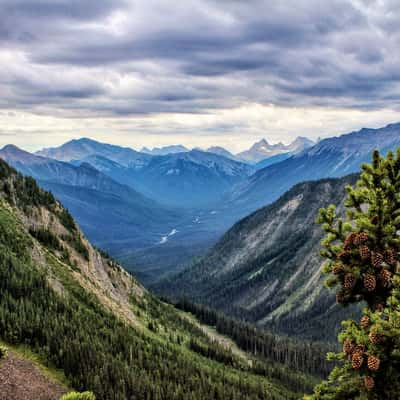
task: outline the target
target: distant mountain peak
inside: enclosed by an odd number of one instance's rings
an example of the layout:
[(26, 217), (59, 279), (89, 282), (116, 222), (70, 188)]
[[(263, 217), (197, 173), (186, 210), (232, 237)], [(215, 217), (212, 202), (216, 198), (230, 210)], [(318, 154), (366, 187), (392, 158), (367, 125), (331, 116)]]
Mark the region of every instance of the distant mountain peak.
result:
[(151, 157), (147, 154), (141, 153), (136, 151), (131, 148), (99, 142), (89, 138), (83, 138), (71, 140), (58, 147), (45, 148), (35, 153), (35, 154), (62, 161), (70, 162), (73, 161), (82, 160), (90, 156), (101, 156), (126, 166), (136, 165), (141, 166), (147, 162), (148, 162)]
[(238, 158), (245, 161), (250, 162), (256, 163), (267, 158), (278, 155), (278, 154), (291, 153), (295, 154), (302, 151), (307, 148), (312, 147), (315, 143), (311, 140), (305, 137), (298, 136), (294, 141), (287, 145), (281, 142), (274, 144), (270, 144), (264, 137), (259, 141), (255, 143), (247, 150), (236, 155)]
[(26, 151), (12, 144), (6, 144), (0, 151), (0, 158), (5, 159), (3, 160), (17, 162), (28, 164), (33, 163), (44, 163), (48, 161), (45, 157), (37, 156)]
[(190, 150), (189, 149), (182, 145), (177, 144), (179, 145), (170, 145), (162, 147), (153, 147), (151, 150), (147, 147), (142, 147), (141, 152), (144, 153), (152, 155), (165, 155), (179, 153), (183, 152), (187, 152)]

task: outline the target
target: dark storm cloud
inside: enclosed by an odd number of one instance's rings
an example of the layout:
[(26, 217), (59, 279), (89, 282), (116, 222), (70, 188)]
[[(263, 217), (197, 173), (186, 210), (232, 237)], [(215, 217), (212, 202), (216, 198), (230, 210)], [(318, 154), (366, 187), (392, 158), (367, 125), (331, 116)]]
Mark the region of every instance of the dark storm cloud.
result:
[(0, 103), (18, 106), (29, 104), (68, 110), (82, 109), (88, 112), (114, 114), (166, 112), (199, 112), (215, 108), (233, 107), (246, 102), (273, 103), (292, 105), (320, 105), (371, 108), (397, 107), (400, 99), (400, 56), (399, 47), (400, 30), (397, 23), (400, 11), (397, 1), (333, 0), (325, 3), (318, 0), (282, 1), (189, 0), (175, 5), (165, 0), (130, 1), (94, 0), (0, 0), (2, 11), (0, 21), (1, 65), (8, 64), (0, 72), (0, 90), (7, 95)]

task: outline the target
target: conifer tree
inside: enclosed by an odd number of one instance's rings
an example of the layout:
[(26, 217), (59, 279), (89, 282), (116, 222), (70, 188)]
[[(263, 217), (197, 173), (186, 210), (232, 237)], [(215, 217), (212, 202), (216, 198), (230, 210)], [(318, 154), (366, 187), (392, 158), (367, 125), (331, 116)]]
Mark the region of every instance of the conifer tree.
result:
[(322, 242), (321, 254), (326, 260), (322, 271), (330, 276), (326, 280), (327, 287), (337, 287), (336, 301), (345, 306), (351, 303), (364, 302), (365, 307), (360, 321), (348, 320), (343, 322), (343, 330), (338, 337), (343, 346), (342, 352), (328, 354), (329, 358), (338, 362), (327, 381), (316, 387), (313, 395), (304, 397), (309, 400), (391, 400), (400, 399), (400, 223), (400, 148), (395, 156), (390, 151), (385, 158), (374, 150), (372, 164), (363, 165), (360, 179), (354, 187), (346, 187), (348, 195), (345, 204), (346, 212), (343, 218), (333, 205), (321, 210), (317, 222), (321, 224), (326, 235)]

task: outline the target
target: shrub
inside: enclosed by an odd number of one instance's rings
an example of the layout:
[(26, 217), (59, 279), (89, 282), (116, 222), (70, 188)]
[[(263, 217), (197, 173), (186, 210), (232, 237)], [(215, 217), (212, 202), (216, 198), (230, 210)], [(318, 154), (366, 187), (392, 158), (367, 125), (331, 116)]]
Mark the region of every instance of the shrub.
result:
[(4, 358), (7, 354), (8, 351), (7, 347), (0, 345), (0, 359)]
[(88, 391), (82, 393), (74, 392), (69, 393), (63, 396), (62, 397), (60, 400), (96, 400), (96, 399), (93, 393)]

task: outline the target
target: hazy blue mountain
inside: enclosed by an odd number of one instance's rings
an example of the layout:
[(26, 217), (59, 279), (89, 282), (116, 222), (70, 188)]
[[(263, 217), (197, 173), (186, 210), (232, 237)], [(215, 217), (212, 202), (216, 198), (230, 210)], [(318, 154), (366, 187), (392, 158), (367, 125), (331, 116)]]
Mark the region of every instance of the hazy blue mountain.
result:
[(281, 162), (272, 165), (258, 171), (246, 180), (235, 187), (231, 195), (231, 203), (227, 203), (227, 207), (249, 212), (274, 201), (283, 193), (299, 182), (327, 177), (340, 177), (359, 170), (361, 163), (370, 161), (371, 153), (375, 147), (385, 153), (390, 149), (396, 150), (400, 145), (400, 124), (391, 124), (383, 128), (375, 129), (368, 129), (364, 128), (358, 131), (343, 135), (322, 140), (312, 147)]
[(295, 140), (288, 145), (286, 147), (287, 152), (294, 154), (300, 153), (302, 151), (315, 145), (316, 143), (308, 138), (306, 137), (298, 136)]
[(133, 187), (142, 193), (164, 204), (188, 208), (217, 206), (223, 195), (230, 191), (234, 184), (245, 180), (255, 169), (245, 163), (235, 161), (219, 155), (199, 150), (191, 150), (191, 151), (152, 157), (148, 164), (139, 169), (127, 167), (101, 156), (92, 155), (73, 162), (75, 164), (88, 163), (119, 182)]
[(131, 176), (135, 186), (138, 190), (148, 196), (166, 204), (187, 207), (199, 207), (210, 206), (219, 202), (224, 194), (231, 189), (233, 185), (246, 179), (254, 170), (251, 166), (212, 153), (196, 150), (190, 152), (171, 154), (163, 156), (154, 156), (150, 162), (140, 170), (134, 172)]
[(190, 151), (185, 146), (181, 145), (169, 145), (171, 146), (158, 147), (154, 147), (154, 148), (150, 150), (149, 148), (145, 147), (141, 148), (141, 152), (144, 153), (152, 155), (164, 155), (185, 152)]
[(84, 162), (77, 166), (64, 162), (53, 159), (35, 155), (25, 151), (13, 145), (7, 145), (0, 150), (0, 157), (16, 168), (25, 175), (29, 175), (40, 181), (54, 182), (59, 184), (82, 187), (103, 192), (109, 192), (132, 200), (137, 199), (139, 204), (147, 204), (152, 207), (156, 207), (156, 203), (146, 198), (126, 185), (122, 185), (96, 169), (91, 164)]
[(81, 160), (87, 157), (96, 155), (104, 157), (116, 162), (124, 166), (134, 168), (140, 168), (148, 163), (151, 158), (150, 155), (138, 152), (130, 148), (103, 143), (98, 142), (94, 140), (86, 138), (82, 138), (80, 139), (72, 140), (58, 147), (44, 149), (35, 153), (38, 155), (63, 161)]
[(239, 158), (224, 148), (220, 146), (214, 146), (207, 148), (207, 150), (205, 151), (212, 153), (223, 156), (230, 159), (237, 161), (241, 161)]
[[(199, 150), (184, 151), (158, 156), (137, 152), (131, 149), (97, 142), (92, 140), (83, 138), (78, 140), (72, 140), (59, 147), (40, 151), (36, 154), (59, 160), (67, 161), (76, 166), (86, 162), (119, 183), (130, 186), (146, 196), (166, 205), (191, 208), (196, 207), (213, 206), (231, 189), (233, 185), (246, 179), (255, 169), (245, 163), (236, 161), (223, 156)], [(178, 146), (171, 146), (176, 150), (183, 150)]]
[(283, 154), (278, 154), (274, 156), (268, 157), (260, 161), (254, 165), (255, 169), (258, 170), (262, 169), (269, 166), (285, 160), (291, 157), (293, 155), (290, 153), (281, 153)]
[(323, 233), (315, 221), (319, 209), (332, 203), (338, 205), (343, 202), (345, 195), (344, 185), (356, 182), (356, 174), (341, 179), (326, 179), (298, 184), (274, 203), (259, 210), (235, 224), (206, 255), (194, 261), (192, 265), (179, 274), (157, 285), (156, 288), (159, 292), (172, 297), (186, 297), (194, 301), (213, 306), (230, 315), (256, 323), (260, 326), (314, 339), (334, 339), (343, 317), (343, 310), (335, 305), (334, 294), (323, 288), (320, 268), (322, 261), (319, 255), (319, 248)]
[(269, 157), (275, 156), (279, 154), (290, 153), (294, 154), (302, 151), (314, 145), (314, 142), (307, 138), (303, 137), (297, 137), (293, 142), (288, 145), (286, 145), (280, 142), (276, 144), (271, 144), (265, 139), (260, 140), (251, 146), (251, 148), (236, 155), (239, 159), (249, 162), (254, 163), (260, 162), (260, 161)]

